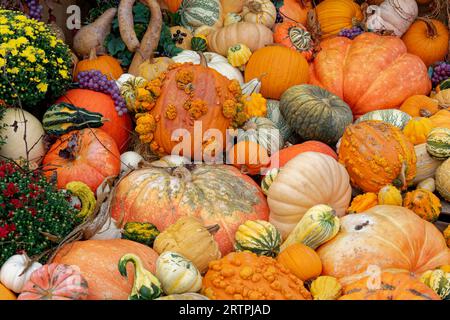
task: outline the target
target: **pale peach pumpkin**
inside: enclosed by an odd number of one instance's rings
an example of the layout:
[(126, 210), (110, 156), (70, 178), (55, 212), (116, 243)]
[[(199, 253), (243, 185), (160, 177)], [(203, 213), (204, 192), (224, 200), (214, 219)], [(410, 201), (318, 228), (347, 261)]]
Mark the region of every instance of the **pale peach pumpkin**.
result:
[(220, 228), (214, 236), (223, 255), (229, 253), (233, 248), (235, 232), (239, 226), (247, 220), (268, 220), (269, 209), (266, 200), (260, 189), (252, 179), (242, 174), (235, 167), (223, 165), (189, 165), (191, 166), (164, 169), (160, 168), (146, 168), (134, 171), (126, 177), (117, 185), (115, 195), (111, 204), (111, 214), (121, 228), (127, 222), (151, 222), (161, 231), (177, 221), (180, 216), (193, 216), (201, 218), (205, 226), (219, 224)]
[(138, 255), (141, 259), (145, 268), (153, 273), (156, 271), (156, 261), (158, 254), (148, 246), (132, 241), (120, 239), (115, 239), (111, 240), (97, 240), (77, 241), (62, 247), (53, 260), (54, 263), (58, 263), (70, 265), (77, 265), (80, 269), (81, 273), (88, 283), (89, 291), (88, 300), (127, 300), (133, 285), (134, 276), (133, 268), (130, 263), (127, 267), (128, 280), (121, 276), (118, 269), (118, 261), (125, 254), (130, 253)]
[(371, 208), (362, 213), (348, 215), (340, 219), (341, 225), (340, 231), (336, 237), (322, 246), (317, 251), (322, 261), (323, 269), (323, 274), (341, 278), (361, 273), (365, 271), (369, 265), (378, 265), (382, 270), (391, 269), (400, 269), (419, 274), (450, 263), (450, 253), (444, 238), (438, 229), (432, 224), (424, 220), (408, 209), (398, 206), (380, 205)]
[(366, 32), (352, 40), (342, 37), (329, 38), (321, 43), (321, 50), (310, 67), (310, 83), (324, 88), (342, 98), (351, 108), (356, 118), (368, 112), (380, 109), (398, 108), (409, 96), (422, 94), (427, 95), (431, 89), (431, 83), (427, 73), (427, 68), (420, 58), (407, 52), (406, 46), (399, 37), (389, 36), (380, 36), (373, 33)]

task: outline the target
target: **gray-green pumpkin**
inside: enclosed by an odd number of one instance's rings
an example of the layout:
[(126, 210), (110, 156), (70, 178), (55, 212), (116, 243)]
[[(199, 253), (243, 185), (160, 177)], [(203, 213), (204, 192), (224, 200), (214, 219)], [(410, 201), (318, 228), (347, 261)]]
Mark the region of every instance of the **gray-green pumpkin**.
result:
[(412, 117), (406, 113), (397, 109), (384, 109), (382, 110), (378, 110), (369, 112), (365, 114), (356, 120), (355, 124), (363, 121), (372, 120), (379, 120), (388, 123), (397, 127), (403, 129), (407, 123), (411, 120)]
[(438, 160), (444, 160), (450, 157), (450, 129), (446, 128), (439, 127), (431, 130), (427, 137), (426, 148), (428, 153), (434, 158)]
[(272, 121), (280, 131), (281, 134), (284, 140), (288, 140), (293, 134), (293, 130), (292, 129), (287, 123), (285, 119), (281, 113), (279, 107), (279, 101), (275, 100), (268, 99), (267, 102), (267, 113), (266, 117)]
[(284, 144), (284, 140), (280, 131), (274, 123), (270, 120), (264, 117), (254, 117), (250, 118), (238, 132), (237, 139), (238, 142), (245, 141), (251, 141), (257, 143), (268, 151), (269, 155), (279, 150)]
[(330, 145), (335, 145), (343, 134), (345, 129), (353, 120), (353, 116), (350, 108), (342, 99), (326, 90), (317, 86), (311, 85), (296, 85), (285, 91), (281, 97), (280, 102), (280, 110), (288, 125), (304, 140), (315, 140), (323, 142)]

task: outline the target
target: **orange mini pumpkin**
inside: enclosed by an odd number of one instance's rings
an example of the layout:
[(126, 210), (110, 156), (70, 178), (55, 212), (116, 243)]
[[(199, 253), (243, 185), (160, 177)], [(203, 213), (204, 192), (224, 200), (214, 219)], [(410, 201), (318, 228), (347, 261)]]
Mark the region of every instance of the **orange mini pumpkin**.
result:
[(240, 141), (231, 148), (229, 152), (229, 161), (243, 173), (248, 174), (255, 175), (260, 173), (261, 169), (265, 167), (270, 163), (270, 159), (267, 150), (263, 147), (257, 143), (252, 141)]
[(416, 156), (414, 148), (412, 144), (398, 128), (385, 122), (374, 120), (361, 122), (347, 127), (342, 138), (339, 150), (339, 162), (345, 166), (350, 176), (352, 184), (366, 192), (377, 192), (386, 185), (391, 184), (402, 190), (406, 189), (416, 175)]
[(108, 55), (97, 56), (95, 49), (92, 49), (89, 58), (84, 60), (79, 61), (76, 65), (73, 75), (75, 82), (79, 73), (83, 71), (97, 70), (107, 76), (108, 80), (116, 80), (124, 73), (118, 60)]
[(248, 82), (253, 79), (264, 75), (261, 80), (261, 93), (265, 98), (279, 100), (284, 91), (295, 85), (307, 83), (309, 78), (308, 71), (309, 67), (307, 61), (301, 53), (282, 46), (267, 46), (254, 52), (246, 66), (245, 73), (245, 81)]
[(321, 274), (322, 270), (322, 264), (320, 259), (318, 255), (314, 250), (309, 247), (299, 243), (296, 243), (289, 246), (280, 253), (277, 257), (277, 261), (288, 269), (299, 278), (304, 281), (317, 277)]
[(439, 106), (438, 101), (427, 96), (423, 95), (413, 95), (405, 100), (400, 107), (400, 110), (407, 113), (412, 117), (430, 117), (439, 111)]
[(321, 42), (321, 50), (317, 55), (310, 67), (310, 83), (324, 88), (340, 97), (349, 105), (355, 118), (374, 110), (398, 108), (409, 96), (429, 93), (431, 89), (431, 81), (428, 75), (426, 66), (420, 58), (407, 52), (407, 48), (400, 38), (392, 36), (381, 36), (371, 32), (365, 32), (352, 40), (342, 37), (334, 37)]
[(116, 144), (112, 138), (101, 129), (89, 129), (78, 130), (70, 132), (60, 137), (52, 146), (44, 157), (43, 162), (46, 177), (51, 177), (56, 171), (57, 184), (58, 188), (63, 189), (69, 182), (76, 181), (80, 181), (86, 183), (94, 193), (99, 185), (103, 182), (105, 178), (118, 175), (120, 171), (120, 154)]
[(311, 294), (305, 289), (302, 281), (274, 259), (266, 256), (258, 256), (251, 252), (245, 251), (243, 252), (232, 252), (221, 259), (210, 262), (208, 271), (203, 279), (202, 293), (211, 299), (219, 300), (312, 300)]
[(372, 284), (368, 276), (343, 287), (343, 295), (338, 300), (441, 300), (440, 298), (433, 290), (417, 279), (407, 274), (399, 273), (382, 272), (378, 283)]
[(305, 26), (299, 23), (294, 22), (290, 21), (286, 21), (275, 25), (273, 37), (274, 37), (274, 42), (291, 49), (301, 52), (304, 57), (309, 61), (312, 59), (313, 53), (313, 41), (312, 37), (310, 33)]

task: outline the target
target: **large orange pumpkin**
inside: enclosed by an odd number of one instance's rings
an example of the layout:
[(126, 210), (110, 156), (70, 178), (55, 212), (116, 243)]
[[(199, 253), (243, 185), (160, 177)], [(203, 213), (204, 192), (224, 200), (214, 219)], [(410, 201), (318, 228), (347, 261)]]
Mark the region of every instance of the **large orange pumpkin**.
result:
[(438, 20), (434, 19), (417, 19), (402, 37), (402, 39), (410, 53), (414, 54), (420, 57), (427, 66), (429, 66), (436, 62), (444, 60), (449, 51), (449, 31), (448, 27)]
[(284, 22), (289, 21), (295, 22), (303, 24), (306, 24), (308, 11), (312, 8), (312, 3), (308, 0), (283, 0), (283, 5), (278, 9), (281, 17), (282, 17)]
[(215, 239), (218, 243), (223, 255), (233, 250), (234, 235), (238, 227), (247, 220), (268, 220), (269, 211), (266, 200), (260, 189), (252, 179), (242, 174), (234, 166), (218, 165), (193, 165), (189, 167), (179, 167), (166, 169), (162, 168), (147, 168), (134, 171), (120, 181), (115, 190), (115, 195), (111, 204), (111, 214), (121, 228), (127, 222), (151, 222), (161, 231), (177, 221), (180, 216), (193, 216), (201, 218), (205, 226), (219, 224), (220, 228), (215, 235)]
[(416, 174), (416, 156), (413, 144), (407, 138), (399, 129), (390, 124), (376, 120), (370, 120), (351, 125), (346, 128), (339, 147), (339, 162), (345, 166), (349, 174), (352, 184), (366, 192), (373, 192), (377, 193), (381, 188), (387, 185), (392, 184), (398, 188), (404, 190), (413, 180)]
[(126, 151), (130, 138), (130, 133), (132, 129), (132, 124), (130, 116), (126, 114), (119, 116), (115, 108), (113, 99), (108, 95), (95, 91), (84, 89), (74, 89), (66, 92), (57, 102), (66, 102), (85, 109), (92, 112), (97, 112), (102, 114), (104, 118), (108, 119), (101, 128), (103, 130), (111, 136), (115, 141), (121, 152)]
[(153, 273), (156, 271), (156, 261), (158, 254), (149, 247), (139, 243), (127, 240), (117, 239), (112, 240), (97, 240), (77, 241), (73, 243), (65, 245), (56, 255), (52, 262), (70, 265), (75, 265), (79, 267), (82, 275), (88, 281), (89, 291), (88, 300), (127, 300), (132, 288), (134, 279), (133, 268), (130, 263), (127, 267), (128, 279), (120, 275), (118, 268), (118, 262), (121, 257), (126, 254), (135, 254), (140, 257), (146, 269)]
[(249, 61), (246, 66), (245, 73), (245, 81), (247, 82), (255, 78), (261, 78), (262, 83), (261, 88), (261, 94), (266, 98), (279, 100), (284, 91), (294, 85), (307, 83), (309, 78), (308, 73), (308, 64), (305, 58), (300, 52), (292, 50), (282, 46), (270, 46), (260, 49), (253, 53)]
[(381, 36), (367, 31), (353, 40), (343, 37), (338, 37), (327, 39), (321, 43), (321, 50), (316, 57), (310, 68), (310, 83), (324, 88), (342, 98), (351, 108), (355, 118), (371, 111), (382, 109), (397, 108), (410, 96), (420, 94), (428, 94), (431, 89), (431, 82), (428, 76), (426, 66), (419, 57), (408, 53), (405, 45), (400, 38), (392, 36)]
[(97, 70), (107, 76), (108, 80), (116, 80), (124, 73), (118, 60), (108, 55), (97, 56), (95, 50), (92, 50), (88, 59), (82, 60), (77, 63), (75, 69), (73, 73), (73, 79), (76, 81), (79, 73), (83, 71)]
[(109, 176), (117, 176), (120, 171), (120, 153), (113, 139), (101, 129), (89, 129), (78, 130), (70, 132), (62, 136), (54, 143), (45, 156), (43, 160), (43, 164), (46, 176), (51, 177), (56, 171), (57, 183), (58, 188), (63, 189), (69, 182), (76, 181), (80, 181), (86, 184), (95, 192), (99, 185)]
[[(136, 130), (140, 135), (141, 141), (149, 144), (153, 151), (159, 154), (169, 154), (173, 152), (185, 156), (200, 159), (205, 149), (211, 147), (217, 152), (222, 152), (225, 147), (226, 129), (231, 126), (234, 118), (238, 113), (238, 102), (241, 97), (241, 91), (239, 83), (235, 80), (231, 81), (216, 71), (203, 65), (205, 63), (202, 59), (202, 64), (196, 66), (191, 63), (170, 65), (168, 72), (161, 74), (159, 79), (153, 82), (161, 84), (161, 88), (154, 88), (155, 97), (151, 104), (151, 110), (147, 113), (143, 113), (138, 117)], [(210, 129), (216, 129), (220, 136), (207, 138), (203, 135)], [(220, 139), (224, 142), (216, 147), (208, 142), (218, 143)], [(176, 146), (183, 150), (173, 151)], [(185, 150), (190, 147), (190, 152)], [(212, 155), (213, 151), (207, 155)], [(175, 133), (176, 137), (172, 137)]]
[(432, 224), (422, 219), (413, 212), (401, 206), (380, 205), (371, 208), (361, 213), (348, 215), (340, 218), (341, 226), (340, 231), (336, 237), (322, 246), (317, 251), (322, 261), (323, 269), (323, 274), (340, 278), (358, 274), (364, 272), (369, 265), (378, 265), (382, 270), (391, 269), (399, 269), (419, 274), (450, 263), (450, 254), (443, 236), (439, 230)]
[(343, 295), (338, 300), (441, 300), (439, 296), (430, 288), (418, 279), (411, 276), (411, 275), (400, 273), (382, 272), (380, 276), (380, 283), (371, 285), (371, 281), (368, 276), (347, 285), (343, 289)]

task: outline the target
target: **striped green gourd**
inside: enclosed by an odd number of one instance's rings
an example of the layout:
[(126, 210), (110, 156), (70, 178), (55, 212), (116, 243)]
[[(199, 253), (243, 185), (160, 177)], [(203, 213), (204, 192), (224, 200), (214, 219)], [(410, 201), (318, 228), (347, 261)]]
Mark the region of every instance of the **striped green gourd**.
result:
[(220, 0), (183, 0), (178, 12), (180, 16), (182, 26), (191, 29), (205, 25), (209, 26), (213, 26), (217, 24), (221, 19), (222, 13), (222, 8)]
[(277, 229), (269, 222), (261, 220), (248, 220), (240, 226), (235, 234), (235, 247), (236, 251), (250, 251), (258, 255), (263, 255), (271, 257), (276, 257), (280, 251), (281, 239), (281, 235)]
[(446, 272), (443, 270), (437, 269), (439, 270), (431, 270), (427, 271), (421, 276), (420, 280), (434, 291), (444, 300), (450, 300), (450, 273)]
[(427, 138), (426, 147), (428, 153), (434, 158), (438, 160), (444, 160), (450, 157), (450, 129), (440, 127), (432, 129)]
[(285, 119), (281, 113), (279, 107), (279, 101), (275, 100), (269, 100), (271, 99), (267, 100), (267, 113), (266, 117), (272, 121), (280, 131), (281, 134), (284, 139), (284, 140), (288, 140), (293, 134), (294, 132), (292, 128), (288, 125)]
[(268, 195), (268, 191), (271, 185), (280, 171), (280, 169), (278, 168), (273, 168), (269, 170), (264, 177), (261, 182), (261, 188), (263, 192), (266, 196)]
[(78, 130), (89, 127), (92, 128), (96, 128), (101, 127), (106, 120), (101, 113), (92, 112), (82, 108), (80, 108), (68, 103), (63, 102), (52, 105), (45, 113), (43, 117), (43, 127), (47, 134), (59, 136), (74, 130)]
[(251, 117), (238, 132), (237, 139), (238, 142), (243, 141), (249, 141), (256, 142), (268, 151), (269, 155), (274, 153), (282, 148), (284, 144), (284, 140), (279, 130), (276, 126), (270, 119), (263, 117)]
[(397, 109), (384, 109), (382, 110), (378, 110), (366, 113), (355, 121), (355, 124), (359, 123), (363, 121), (372, 120), (379, 120), (388, 123), (397, 127), (403, 129), (407, 123), (411, 120), (411, 116), (404, 112)]
[(207, 49), (207, 40), (205, 36), (201, 35), (197, 36), (194, 36), (191, 41), (191, 50), (196, 51), (205, 52)]

